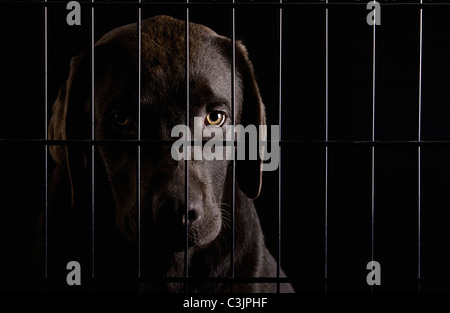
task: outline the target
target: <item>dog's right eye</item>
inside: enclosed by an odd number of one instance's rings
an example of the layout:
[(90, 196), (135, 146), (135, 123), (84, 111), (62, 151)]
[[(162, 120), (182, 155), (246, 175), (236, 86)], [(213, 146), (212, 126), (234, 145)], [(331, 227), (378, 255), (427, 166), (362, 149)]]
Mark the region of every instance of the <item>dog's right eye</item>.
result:
[(216, 126), (221, 126), (224, 122), (226, 118), (225, 114), (223, 112), (219, 111), (213, 111), (206, 116), (206, 121), (205, 121), (207, 125)]
[(123, 113), (119, 112), (114, 112), (112, 115), (113, 122), (118, 126), (121, 127), (125, 127), (129, 125), (131, 121), (131, 118), (127, 115)]

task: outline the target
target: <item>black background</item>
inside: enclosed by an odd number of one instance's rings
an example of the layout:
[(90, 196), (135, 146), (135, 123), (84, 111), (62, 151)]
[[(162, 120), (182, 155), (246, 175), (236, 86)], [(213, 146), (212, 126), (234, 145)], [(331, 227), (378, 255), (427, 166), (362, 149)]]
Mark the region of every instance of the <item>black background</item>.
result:
[[(281, 263), (297, 292), (317, 293), (332, 292), (450, 292), (448, 264), (450, 169), (450, 143), (424, 144), (421, 149), (420, 273), (423, 278), (418, 285), (419, 244), (418, 197), (418, 145), (405, 142), (418, 140), (419, 104), (419, 28), (420, 8), (416, 5), (401, 5), (402, 1), (381, 1), (381, 25), (376, 27), (375, 108), (375, 140), (381, 142), (375, 146), (374, 259), (382, 265), (382, 285), (371, 288), (366, 283), (366, 265), (372, 258), (372, 147), (365, 142), (372, 140), (372, 74), (373, 28), (366, 23), (366, 1), (347, 1), (347, 5), (329, 6), (329, 140), (333, 142), (328, 148), (328, 212), (325, 216), (325, 82), (325, 7), (322, 1), (312, 1), (307, 5), (298, 5), (299, 1), (286, 1), (283, 10), (281, 104), (282, 157), (281, 162)], [(0, 237), (2, 292), (29, 291), (31, 270), (27, 252), (33, 241), (33, 228), (40, 211), (44, 209), (45, 177), (44, 145), (25, 141), (44, 138), (44, 8), (31, 1), (19, 1), (13, 4), (0, 1), (0, 158)], [(422, 114), (422, 141), (450, 141), (450, 46), (449, 5), (433, 6), (423, 7)], [(279, 124), (279, 6), (269, 4), (279, 1), (263, 1), (264, 5), (249, 1), (236, 1), (248, 3), (236, 7), (236, 38), (244, 41), (253, 62), (270, 124)], [(48, 16), (48, 111), (67, 76), (71, 57), (90, 47), (90, 6), (82, 0), (82, 26), (67, 26), (65, 1), (49, 1)], [(261, 197), (256, 202), (269, 248), (277, 255), (278, 237), (279, 172), (265, 172)], [(95, 41), (112, 28), (137, 21), (136, 6), (104, 1), (107, 5), (97, 5), (95, 9)], [(203, 0), (211, 5), (190, 7), (190, 20), (210, 27), (223, 36), (232, 36), (231, 8)], [(146, 7), (142, 8), (142, 18), (163, 14), (185, 19), (185, 6), (170, 4)], [(327, 259), (325, 255), (325, 220), (327, 224)]]

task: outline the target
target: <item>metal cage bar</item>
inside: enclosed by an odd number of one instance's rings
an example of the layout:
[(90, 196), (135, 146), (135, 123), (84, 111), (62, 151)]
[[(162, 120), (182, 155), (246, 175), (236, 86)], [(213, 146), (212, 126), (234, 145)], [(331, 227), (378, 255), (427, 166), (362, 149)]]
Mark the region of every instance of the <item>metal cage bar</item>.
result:
[[(48, 141), (48, 127), (47, 129), (48, 121), (48, 19), (48, 9), (45, 5), (43, 9), (44, 13), (44, 118), (45, 122), (44, 127), (44, 139), (46, 143)], [(48, 274), (48, 208), (48, 145), (46, 144), (44, 146), (44, 166), (45, 170), (44, 177), (45, 190), (44, 217), (44, 259), (44, 277), (47, 278)], [(44, 1), (47, 3), (47, 0)]]
[[(372, 154), (371, 159), (371, 171), (372, 169), (371, 178), (371, 257), (374, 262), (374, 255), (375, 233), (375, 146), (372, 146), (371, 151)], [(373, 143), (375, 140), (375, 125), (376, 101), (375, 97), (376, 85), (376, 23), (374, 22), (373, 25), (373, 34), (372, 69), (372, 128), (371, 139)], [(375, 18), (376, 11), (374, 11), (374, 21), (377, 19)]]
[[(189, 56), (190, 58), (189, 47), (190, 47), (189, 40), (190, 40), (189, 33), (189, 20), (190, 22), (189, 6), (186, 6), (185, 19), (185, 62), (186, 96), (186, 125), (190, 124), (190, 76), (189, 69), (190, 63)], [(185, 166), (185, 228), (185, 236), (184, 271), (184, 275), (186, 279), (185, 286), (186, 291), (188, 291), (188, 284), (187, 279), (189, 275), (188, 251), (189, 247), (188, 220), (189, 194), (188, 195), (189, 187), (189, 158), (186, 153)], [(186, 0), (186, 4), (189, 4), (189, 0)], [(188, 153), (190, 152), (188, 148)]]
[[(421, 142), (422, 136), (422, 81), (423, 41), (423, 10), (424, 9), (420, 8), (419, 17), (419, 83), (418, 106), (418, 142)], [(421, 146), (419, 145), (417, 149), (418, 155), (418, 215), (418, 240), (417, 263), (418, 267), (417, 274), (417, 278), (419, 279), (418, 286), (418, 292), (420, 293), (421, 289), (420, 280), (422, 278), (421, 271), (421, 217), (422, 213), (421, 200), (421, 178), (422, 174), (421, 167)], [(423, 0), (420, 0), (420, 4), (422, 4)]]
[[(137, 39), (138, 67), (138, 89), (137, 91), (138, 97), (137, 132), (137, 139), (139, 143), (141, 140), (141, 79), (142, 43), (141, 25), (142, 19), (142, 10), (140, 6), (137, 9)], [(137, 147), (137, 180), (136, 193), (138, 225), (137, 237), (138, 245), (138, 270), (137, 272), (138, 278), (141, 278), (141, 212), (141, 146), (140, 143)], [(141, 3), (141, 0), (138, 1)]]
[[(91, 8), (91, 70), (91, 142), (95, 141), (95, 50), (94, 52), (95, 44), (95, 9), (93, 5)], [(92, 232), (91, 237), (92, 261), (91, 268), (92, 272), (91, 275), (93, 279), (95, 275), (95, 146), (91, 144), (91, 230)], [(92, 0), (92, 4), (95, 2)]]
[[(325, 230), (324, 237), (324, 273), (325, 283), (324, 290), (326, 294), (328, 290), (327, 282), (328, 276), (328, 193), (329, 159), (329, 155), (328, 144), (325, 147), (325, 203), (325, 217), (324, 226)], [(329, 40), (328, 36), (329, 26), (328, 6), (325, 10), (325, 142), (328, 142), (329, 138), (329, 118), (328, 114), (329, 110), (329, 96), (328, 92), (329, 92), (328, 86), (329, 82), (328, 72), (329, 68), (329, 61), (328, 57), (329, 49)], [(327, 5), (329, 0), (326, 0)]]
[[(282, 155), (281, 148), (280, 146), (279, 153), (278, 183), (278, 237), (277, 266), (276, 272), (277, 282), (277, 293), (281, 292), (280, 285), (281, 263), (281, 253), (282, 249), (281, 245), (282, 235), (282, 227), (281, 223), (282, 213), (282, 188), (281, 183), (282, 167), (281, 169), (282, 161)], [(281, 6), (279, 9), (279, 40), (278, 81), (278, 100), (279, 122), (278, 120), (279, 128), (279, 140), (281, 143), (282, 135), (281, 129), (282, 125), (282, 60), (282, 56), (283, 34), (283, 9)], [(283, 0), (280, 0), (280, 4), (282, 4)]]
[[(230, 260), (232, 284), (231, 285), (231, 291), (234, 292), (235, 266), (235, 247), (236, 243), (235, 216), (235, 201), (236, 191), (235, 187), (236, 171), (236, 148), (234, 151), (234, 156), (232, 162), (232, 177), (231, 206), (231, 242), (231, 249)], [(236, 10), (234, 5), (231, 12), (231, 51), (232, 55), (231, 70), (231, 113), (231, 117), (233, 125), (237, 124), (236, 123), (236, 118), (235, 95), (236, 65)], [(233, 143), (235, 140), (234, 135), (233, 137)], [(233, 0), (233, 4), (235, 4), (235, 0)]]

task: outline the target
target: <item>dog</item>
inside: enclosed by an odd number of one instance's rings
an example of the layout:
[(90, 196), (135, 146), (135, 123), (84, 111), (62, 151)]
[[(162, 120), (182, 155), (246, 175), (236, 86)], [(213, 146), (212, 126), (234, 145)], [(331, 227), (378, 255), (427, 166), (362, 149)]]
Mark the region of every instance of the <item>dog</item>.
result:
[[(194, 117), (202, 117), (206, 126), (221, 128), (232, 124), (232, 41), (199, 24), (189, 23), (189, 121), (186, 120), (186, 22), (167, 16), (157, 16), (141, 21), (141, 55), (139, 64), (137, 25), (132, 24), (113, 29), (95, 44), (94, 91), (91, 86), (91, 59), (88, 51), (72, 58), (70, 73), (55, 102), (48, 129), (49, 139), (63, 142), (49, 147), (55, 166), (49, 195), (47, 219), (48, 275), (61, 278), (67, 274), (65, 264), (74, 258), (82, 264), (84, 274), (91, 273), (97, 280), (101, 278), (124, 285), (125, 277), (141, 277), (140, 291), (159, 292), (277, 292), (277, 283), (257, 280), (246, 282), (244, 278), (271, 278), (286, 277), (265, 245), (263, 234), (253, 200), (260, 194), (262, 177), (262, 157), (255, 160), (236, 161), (235, 184), (232, 160), (173, 160), (167, 142), (172, 142), (171, 129), (176, 125), (189, 125), (192, 130)], [(235, 125), (265, 125), (265, 110), (246, 49), (241, 42), (235, 42)], [(286, 282), (280, 282), (279, 292), (293, 292), (292, 286)], [(95, 139), (103, 143), (91, 147), (92, 130)], [(186, 277), (194, 279), (187, 282), (169, 279)], [(234, 282), (225, 278), (243, 278)], [(137, 138), (141, 139), (140, 145), (133, 144)], [(64, 140), (73, 140), (72, 144), (64, 144)], [(38, 250), (42, 251), (45, 245), (41, 242)], [(186, 171), (188, 187), (185, 195)], [(41, 219), (41, 239), (44, 223)], [(235, 198), (233, 211), (233, 184)], [(94, 170), (95, 180), (90, 176)]]

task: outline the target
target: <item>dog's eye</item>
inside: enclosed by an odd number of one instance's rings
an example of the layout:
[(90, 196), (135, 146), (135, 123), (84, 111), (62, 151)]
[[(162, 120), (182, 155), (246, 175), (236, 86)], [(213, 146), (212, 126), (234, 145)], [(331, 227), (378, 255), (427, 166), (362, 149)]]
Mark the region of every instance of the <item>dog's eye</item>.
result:
[(224, 122), (226, 118), (225, 114), (223, 112), (217, 111), (213, 111), (206, 116), (206, 124), (208, 125), (217, 126), (221, 126)]
[(129, 125), (131, 120), (131, 119), (128, 115), (118, 112), (114, 112), (112, 115), (113, 120), (116, 125), (121, 127), (125, 127)]

